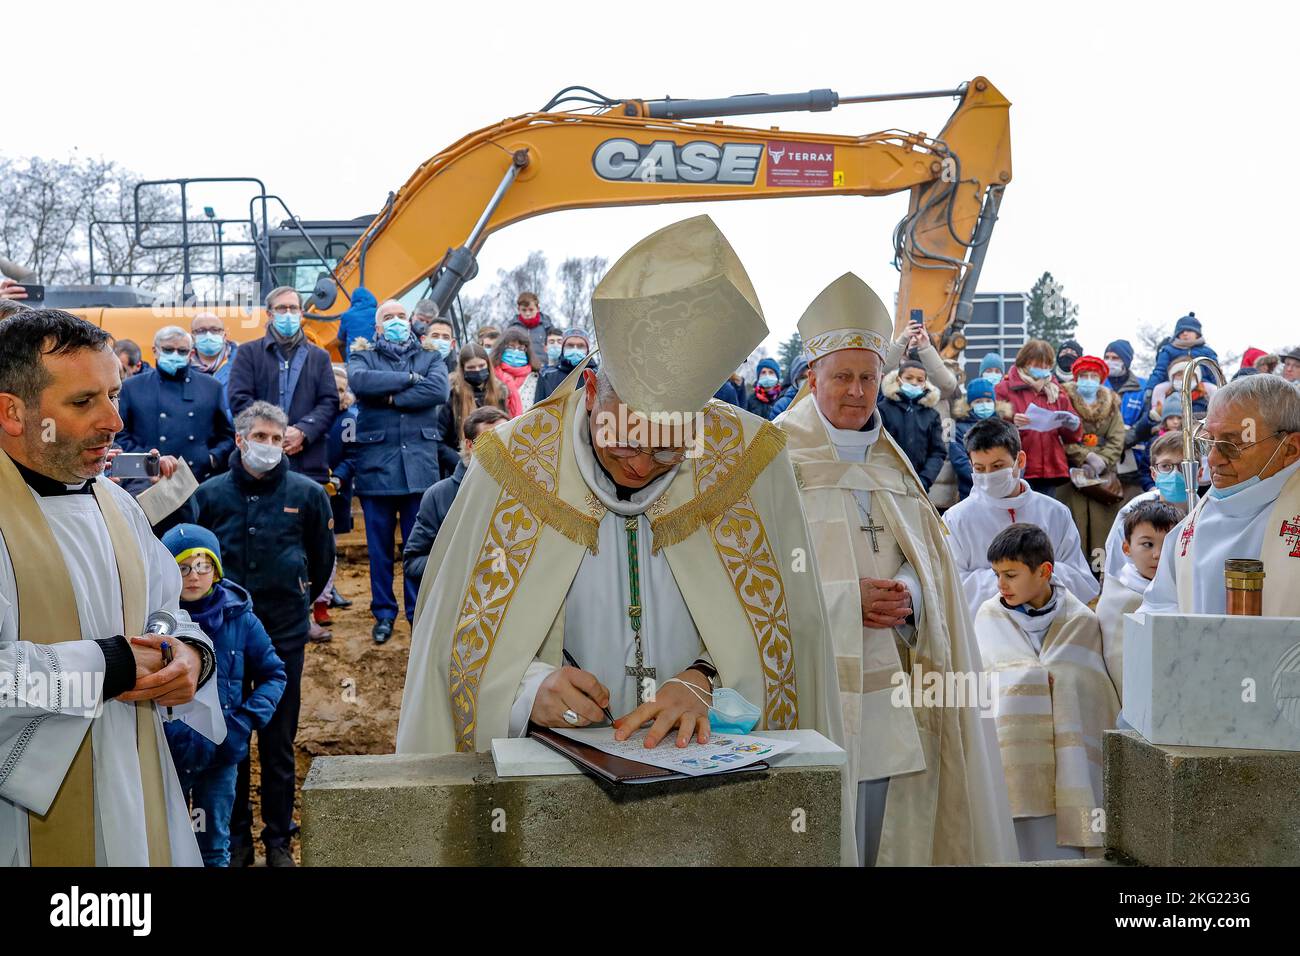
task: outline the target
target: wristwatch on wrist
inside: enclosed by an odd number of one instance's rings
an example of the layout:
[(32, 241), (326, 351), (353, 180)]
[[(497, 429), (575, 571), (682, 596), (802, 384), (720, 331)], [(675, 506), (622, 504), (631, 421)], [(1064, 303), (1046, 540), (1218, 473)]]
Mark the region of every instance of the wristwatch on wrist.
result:
[(199, 653), (201, 660), (200, 673), (196, 689), (204, 686), (216, 670), (216, 663), (214, 651), (202, 641), (190, 638), (180, 637), (179, 639)]
[(687, 670), (695, 670), (703, 674), (709, 682), (711, 687), (717, 686), (718, 676), (718, 671), (713, 665), (706, 661), (698, 658)]

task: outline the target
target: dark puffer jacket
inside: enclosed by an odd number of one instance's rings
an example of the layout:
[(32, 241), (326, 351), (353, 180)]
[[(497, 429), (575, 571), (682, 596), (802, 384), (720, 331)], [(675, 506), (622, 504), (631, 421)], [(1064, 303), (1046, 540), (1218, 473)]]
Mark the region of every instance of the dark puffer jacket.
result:
[(941, 417), (937, 409), (940, 399), (940, 390), (927, 382), (924, 393), (918, 399), (911, 399), (902, 394), (899, 373), (896, 369), (884, 378), (881, 385), (881, 399), (878, 404), (884, 427), (910, 460), (927, 492), (937, 478), (947, 457)]
[(244, 586), (252, 597), (254, 609), (278, 651), (288, 653), (298, 650), (306, 643), (312, 601), (323, 591), (331, 573), (336, 555), (329, 498), (319, 483), (290, 470), (285, 459), (263, 477), (255, 477), (244, 468), (239, 450), (231, 455), (229, 471), (203, 483), (195, 492), (196, 523), (211, 530), (220, 542), (224, 574)]
[[(224, 742), (217, 746), (182, 721), (164, 721), (164, 728), (177, 770), (197, 772), (213, 767), (239, 763), (247, 756), (251, 732), (265, 726), (274, 712), (284, 691), (286, 679), (285, 669), (263, 626), (253, 612), (253, 604), (248, 592), (233, 581), (220, 580), (210, 595), (195, 602), (182, 601), (181, 606), (212, 641), (217, 663), (217, 689), (227, 730)], [(245, 680), (251, 681), (253, 689), (247, 699), (243, 697)]]

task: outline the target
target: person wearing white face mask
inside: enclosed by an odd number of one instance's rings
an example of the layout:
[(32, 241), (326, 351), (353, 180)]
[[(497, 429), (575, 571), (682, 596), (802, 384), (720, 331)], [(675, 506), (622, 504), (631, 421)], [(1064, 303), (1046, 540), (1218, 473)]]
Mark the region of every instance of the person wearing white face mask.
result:
[(1016, 427), (996, 416), (970, 428), (964, 442), (972, 467), (973, 490), (970, 496), (947, 511), (944, 518), (950, 532), (949, 541), (973, 616), (984, 602), (998, 594), (997, 576), (987, 561), (987, 549), (996, 535), (1015, 522), (1039, 525), (1048, 535), (1055, 555), (1054, 578), (1086, 605), (1099, 595), (1101, 589), (1091, 570), (1069, 509), (1055, 498), (1033, 491), (1022, 477), (1027, 460)]
[[(201, 484), (194, 495), (195, 523), (213, 532), (219, 541), (224, 576), (246, 588), (253, 601), (253, 609), (285, 666), (286, 688), (270, 721), (257, 733), (261, 770), (261, 811), (265, 826), (262, 832), (268, 866), (294, 866), (289, 846), (295, 787), (294, 739), (298, 720), (305, 645), (309, 634), (311, 605), (329, 583), (335, 552), (332, 513), (327, 493), (317, 482), (291, 470), (283, 449), (288, 421), (283, 411), (267, 402), (254, 401), (235, 420), (237, 450), (230, 457), (230, 470)], [(249, 766), (247, 758), (240, 765), (231, 824), (231, 866), (251, 865), (253, 854), (251, 814), (248, 807)]]

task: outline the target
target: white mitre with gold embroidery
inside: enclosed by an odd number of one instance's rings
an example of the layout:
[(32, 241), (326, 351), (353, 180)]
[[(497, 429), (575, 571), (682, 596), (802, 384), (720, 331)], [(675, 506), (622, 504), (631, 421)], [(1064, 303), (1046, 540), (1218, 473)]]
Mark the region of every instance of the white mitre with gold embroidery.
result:
[(883, 359), (889, 347), (893, 324), (887, 309), (877, 294), (858, 276), (850, 272), (837, 278), (815, 298), (798, 321), (798, 329), (803, 344), (804, 354), (809, 363), (832, 352), (845, 349), (866, 349), (877, 352)]
[(720, 386), (769, 333), (756, 293), (736, 253), (711, 218), (705, 214), (670, 225), (641, 240), (619, 259), (597, 287), (592, 300), (593, 318), (603, 366), (616, 393), (629, 409), (655, 420), (671, 415), (694, 414), (702, 410)]

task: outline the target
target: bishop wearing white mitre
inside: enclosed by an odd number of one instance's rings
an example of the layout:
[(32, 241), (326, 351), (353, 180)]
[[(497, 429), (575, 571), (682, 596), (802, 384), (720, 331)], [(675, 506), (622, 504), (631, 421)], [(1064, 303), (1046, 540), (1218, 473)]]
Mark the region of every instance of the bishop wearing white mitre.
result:
[[(121, 370), (105, 332), (79, 318), (55, 310), (23, 311), (0, 324), (0, 865), (83, 866), (203, 865), (162, 726), (163, 709), (220, 743), (226, 731), (211, 675), (216, 666), (210, 642), (178, 606), (182, 586), (177, 566), (130, 495), (102, 475), (111, 441), (122, 425), (116, 406)], [(152, 613), (167, 611), (178, 624), (168, 639), (175, 659), (164, 666), (161, 637), (140, 638)]]
[[(947, 532), (908, 461), (883, 427), (876, 405), (883, 361), (893, 325), (882, 301), (861, 279), (849, 272), (819, 293), (797, 324), (809, 364), (808, 382), (779, 422), (786, 435), (812, 537), (834, 645), (846, 737), (857, 795), (857, 852), (864, 865), (928, 865), (988, 863), (1019, 859), (993, 719), (980, 718), (991, 702), (979, 694), (981, 660), (960, 578), (946, 542)], [(920, 696), (925, 706), (914, 707), (916, 688), (937, 685), (944, 693)]]
[(757, 417), (709, 397), (768, 333), (751, 283), (730, 244), (707, 216), (666, 227), (639, 242), (612, 267), (593, 295), (594, 328), (602, 351), (599, 374), (580, 366), (550, 398), (476, 439), (473, 462), (435, 543), (421, 588), (397, 739), (398, 753), (488, 750), (492, 738), (523, 735), (531, 722), (558, 728), (603, 723), (602, 705), (613, 711), (621, 740), (649, 721), (646, 743), (683, 746), (708, 737), (708, 699), (713, 685), (733, 688), (759, 709), (758, 729), (814, 728), (837, 743), (843, 738), (821, 596), (812, 575), (790, 572), (791, 555), (809, 550), (807, 532), (781, 431)]

